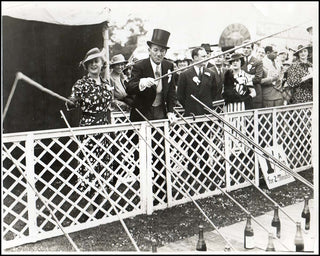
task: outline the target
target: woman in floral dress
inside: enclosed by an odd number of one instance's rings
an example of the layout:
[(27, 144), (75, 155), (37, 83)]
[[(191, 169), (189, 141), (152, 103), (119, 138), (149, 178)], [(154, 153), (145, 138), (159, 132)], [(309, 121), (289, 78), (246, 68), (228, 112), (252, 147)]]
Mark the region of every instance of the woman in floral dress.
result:
[[(76, 107), (80, 107), (82, 111), (79, 126), (85, 126), (102, 125), (110, 123), (110, 111), (109, 109), (112, 101), (113, 89), (108, 82), (101, 77), (101, 72), (105, 66), (104, 55), (98, 48), (94, 48), (88, 51), (83, 61), (80, 63), (88, 73), (80, 79), (76, 81), (72, 88), (71, 94), (69, 98), (74, 104), (67, 103), (67, 111)], [(107, 169), (103, 163), (108, 163), (110, 160), (110, 156), (105, 149), (108, 145), (108, 140), (104, 137), (102, 133), (97, 134), (80, 136), (80, 140), (82, 144), (86, 149), (85, 151), (90, 162), (90, 165), (81, 165), (78, 171), (79, 173), (84, 179), (79, 179), (79, 191), (86, 192), (91, 199), (96, 191), (93, 189), (88, 189), (88, 184), (84, 180), (92, 181), (95, 180), (95, 186), (99, 188), (99, 183), (95, 176), (87, 166), (94, 166), (94, 171), (98, 173), (103, 177), (102, 184), (106, 182), (111, 176), (111, 168)], [(101, 195), (96, 197), (95, 202), (100, 204), (102, 199)], [(86, 160), (81, 151), (80, 150), (79, 156), (81, 159)], [(95, 157), (99, 159), (97, 163)], [(93, 152), (90, 154), (87, 152)]]
[(293, 88), (293, 93), (291, 101), (292, 104), (313, 101), (313, 96), (312, 73), (312, 63), (308, 61), (309, 52), (310, 52), (312, 46), (307, 46), (299, 45), (297, 50), (294, 54), (299, 59), (291, 65), (288, 70), (287, 81), (288, 85)]

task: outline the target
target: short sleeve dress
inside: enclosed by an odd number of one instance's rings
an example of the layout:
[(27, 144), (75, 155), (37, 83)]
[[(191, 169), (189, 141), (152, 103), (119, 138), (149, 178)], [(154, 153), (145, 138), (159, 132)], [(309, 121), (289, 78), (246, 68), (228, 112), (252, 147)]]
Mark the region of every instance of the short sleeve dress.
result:
[[(110, 123), (110, 112), (109, 108), (112, 100), (113, 87), (109, 85), (108, 81), (101, 78), (101, 84), (99, 85), (89, 76), (87, 75), (80, 79), (73, 85), (71, 94), (69, 99), (73, 99), (75, 106), (79, 106), (83, 112), (78, 126), (83, 126), (102, 125)], [(81, 143), (87, 148), (86, 152), (91, 165), (82, 164), (78, 170), (79, 174), (85, 179), (79, 179), (79, 190), (83, 191), (89, 186), (84, 180), (91, 182), (91, 181), (95, 180), (95, 186), (99, 188), (99, 184), (95, 178), (95, 176), (90, 170), (89, 166), (94, 166), (94, 171), (98, 172), (106, 180), (111, 176), (110, 169), (112, 168), (107, 168), (105, 163), (109, 162), (111, 158), (106, 149), (109, 143), (108, 138), (101, 134), (92, 134), (79, 136)], [(80, 150), (78, 156), (85, 161), (86, 159)], [(88, 152), (92, 152), (89, 155)]]

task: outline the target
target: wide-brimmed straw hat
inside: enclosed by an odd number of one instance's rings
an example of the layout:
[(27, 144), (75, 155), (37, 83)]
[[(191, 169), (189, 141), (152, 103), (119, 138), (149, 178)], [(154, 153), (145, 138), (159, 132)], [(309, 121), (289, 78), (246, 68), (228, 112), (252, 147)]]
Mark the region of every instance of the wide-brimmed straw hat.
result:
[(115, 55), (111, 58), (110, 62), (110, 66), (116, 65), (117, 64), (124, 63), (124, 64), (128, 63), (128, 62), (122, 54), (118, 54), (116, 55)]
[(309, 53), (311, 51), (312, 47), (311, 45), (298, 45), (297, 49), (293, 54), (293, 55), (298, 56), (298, 54), (301, 50), (306, 49), (308, 49)]
[(86, 54), (84, 58), (80, 63), (81, 66), (82, 64), (85, 69), (85, 64), (86, 62), (95, 58), (99, 58), (99, 57), (103, 59), (104, 62), (105, 60), (105, 56), (104, 49), (100, 51), (99, 48), (93, 48), (89, 50)]

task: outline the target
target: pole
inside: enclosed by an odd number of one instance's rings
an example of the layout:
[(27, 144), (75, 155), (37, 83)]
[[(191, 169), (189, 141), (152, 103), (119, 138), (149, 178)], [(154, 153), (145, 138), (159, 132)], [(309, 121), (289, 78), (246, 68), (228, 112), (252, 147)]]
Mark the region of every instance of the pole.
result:
[(106, 22), (103, 26), (103, 30), (102, 32), (104, 40), (103, 44), (104, 46), (105, 52), (106, 64), (107, 62), (106, 70), (104, 75), (104, 79), (109, 80), (110, 76), (110, 62), (109, 45), (109, 34), (108, 25)]
[(125, 230), (136, 250), (136, 251), (140, 252), (140, 251), (135, 241), (131, 235), (126, 225), (123, 220), (120, 216), (114, 204), (109, 196), (107, 190), (106, 192), (105, 188), (101, 182), (101, 176), (99, 177), (97, 177), (98, 174), (94, 171), (93, 167), (86, 153), (85, 153), (83, 144), (77, 139), (65, 117), (62, 110), (60, 110), (61, 115), (68, 127), (74, 138), (81, 150), (86, 159), (86, 160), (90, 167), (89, 169), (94, 176), (96, 176), (100, 186), (102, 189), (106, 197), (109, 201), (119, 220)]
[(270, 159), (266, 159), (268, 160), (273, 160), (273, 162), (283, 169), (288, 173), (295, 177), (309, 187), (313, 189), (315, 189), (314, 188), (313, 184), (312, 184), (299, 175), (295, 173), (291, 170), (279, 160), (269, 153), (263, 148), (252, 140), (248, 138), (248, 137), (227, 121), (216, 113), (193, 95), (190, 96), (203, 106), (206, 110), (217, 118), (234, 131), (244, 139), (258, 149), (263, 153)]
[[(197, 129), (197, 126), (192, 126), (192, 124), (185, 119), (181, 114), (177, 112), (177, 113), (182, 120), (191, 128), (196, 131), (196, 133), (201, 135), (210, 145), (211, 146), (227, 161), (230, 165), (236, 169), (237, 169), (237, 166), (226, 157), (225, 156), (221, 150), (207, 138), (207, 135), (199, 129)], [(254, 186), (260, 192), (268, 199), (274, 204), (278, 206), (281, 211), (294, 223), (296, 223), (296, 221), (277, 203), (270, 197), (260, 188), (245, 175), (241, 172), (238, 172), (241, 176)], [(187, 129), (182, 126), (181, 126), (184, 131), (188, 133), (189, 133)]]
[(44, 204), (49, 211), (54, 220), (57, 224), (68, 240), (76, 251), (78, 252), (80, 251), (76, 244), (74, 242), (69, 235), (64, 229), (64, 228), (59, 222), (57, 218), (54, 214), (52, 210), (49, 206), (48, 202), (40, 195), (34, 186), (30, 183), (25, 174), (22, 170), (19, 165), (14, 159), (8, 151), (6, 147), (3, 144), (3, 147), (5, 151), (8, 155), (11, 160), (17, 168), (27, 182), (28, 184), (34, 191), (39, 198)]
[(19, 72), (15, 74), (17, 75), (16, 76), (11, 90), (6, 104), (3, 115), (3, 120), (4, 120), (8, 109), (12, 99), (14, 93), (19, 79), (20, 79), (20, 72)]
[[(174, 175), (170, 169), (166, 170), (171, 174), (182, 189), (183, 194), (191, 199), (191, 200), (203, 215), (218, 233), (227, 243), (232, 249), (236, 251), (235, 249), (229, 241), (222, 235), (218, 229), (205, 213), (202, 209), (192, 197), (180, 182), (178, 178)], [(146, 143), (147, 147), (151, 150), (154, 155), (157, 155), (153, 148), (152, 148), (146, 140), (140, 133), (137, 129), (127, 117), (119, 105), (116, 103), (117, 106), (124, 116), (129, 122), (138, 136)], [(185, 168), (183, 165), (174, 158), (172, 158), (175, 163), (183, 169)], [(166, 165), (161, 157), (157, 158), (164, 166)], [(167, 141), (169, 139), (166, 137), (161, 133), (160, 133)], [(143, 116), (143, 118), (149, 122), (150, 121)], [(140, 113), (138, 109), (137, 111)]]
[[(261, 223), (248, 211), (235, 199), (231, 196), (226, 191), (219, 187), (217, 183), (206, 173), (204, 172), (200, 172), (209, 179), (216, 187), (217, 188), (230, 199), (239, 206), (239, 208), (245, 212), (245, 213), (250, 215), (255, 222), (259, 225), (268, 233), (269, 233), (269, 229), (268, 231), (265, 226)], [(161, 130), (160, 130), (151, 123), (137, 108), (136, 110), (144, 120), (148, 122), (148, 124), (152, 126), (164, 139), (168, 141), (170, 145), (173, 145), (178, 151), (179, 149), (175, 143), (174, 143), (165, 136)], [(191, 157), (184, 155), (186, 154), (182, 152), (184, 151), (180, 151), (188, 160), (194, 164), (196, 163), (190, 158)], [(290, 249), (278, 239), (281, 244), (289, 251), (290, 251)], [(198, 155), (203, 161), (204, 161), (203, 157)]]
[(292, 26), (286, 29), (269, 35), (265, 36), (253, 41), (248, 42), (236, 47), (232, 48), (214, 56), (209, 57), (203, 60), (193, 63), (188, 66), (172, 71), (159, 77), (153, 80), (156, 81), (173, 74), (177, 72), (179, 72), (194, 66), (208, 61), (212, 59), (216, 58), (225, 54), (230, 53), (238, 49), (240, 49), (246, 46), (265, 39), (272, 37), (279, 34), (295, 28), (300, 26), (308, 22), (310, 21), (308, 21), (294, 26)]

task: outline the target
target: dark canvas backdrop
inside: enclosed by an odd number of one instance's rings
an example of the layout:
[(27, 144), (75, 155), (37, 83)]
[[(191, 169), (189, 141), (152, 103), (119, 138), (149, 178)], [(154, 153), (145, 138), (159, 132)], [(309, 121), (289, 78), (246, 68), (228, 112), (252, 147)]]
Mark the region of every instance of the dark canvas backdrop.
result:
[[(94, 47), (103, 48), (103, 38), (102, 34), (103, 24), (75, 26), (59, 25), (49, 23), (34, 21), (30, 21), (3, 16), (2, 18), (3, 30), (3, 82), (2, 93), (3, 109), (4, 109), (15, 78), (16, 72), (21, 72), (45, 87), (67, 98), (70, 94), (73, 84), (85, 74), (82, 68), (78, 65), (88, 50)], [(61, 117), (60, 110), (63, 110), (71, 126), (78, 126), (78, 122), (80, 117), (80, 111), (78, 110), (67, 112), (63, 101), (48, 94), (21, 80), (20, 79), (17, 86), (6, 116), (3, 122), (3, 133), (28, 131), (61, 128), (65, 128), (66, 124)]]

